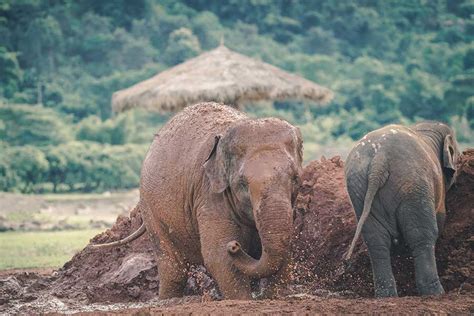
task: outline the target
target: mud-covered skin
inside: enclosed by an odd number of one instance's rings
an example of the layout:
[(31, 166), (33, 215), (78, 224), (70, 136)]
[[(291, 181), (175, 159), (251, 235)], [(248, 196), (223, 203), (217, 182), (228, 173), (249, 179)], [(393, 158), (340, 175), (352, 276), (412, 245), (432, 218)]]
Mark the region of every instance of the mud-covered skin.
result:
[[(397, 296), (397, 290), (391, 267), (390, 252), (392, 246), (403, 243), (408, 245), (414, 258), (417, 289), (420, 295), (444, 294), (437, 272), (434, 249), (438, 235), (442, 228), (446, 212), (445, 205), (446, 192), (455, 180), (455, 163), (459, 155), (458, 148), (453, 131), (445, 124), (434, 122), (425, 122), (409, 127), (390, 125), (369, 133), (361, 139), (349, 154), (345, 167), (345, 173), (348, 192), (359, 222), (354, 241), (361, 230), (371, 259), (376, 297)], [(348, 256), (353, 251), (353, 243)]]
[[(140, 190), (140, 206), (148, 233), (156, 246), (160, 279), (159, 297), (164, 298), (182, 296), (187, 277), (187, 271), (190, 264), (204, 264), (216, 280), (225, 299), (251, 299), (250, 278), (278, 274), (285, 261), (292, 228), (292, 197), (296, 194), (298, 178), (302, 161), (302, 141), (298, 130), (286, 122), (278, 119), (250, 119), (243, 114), (229, 107), (212, 103), (205, 103), (189, 107), (178, 114), (160, 130), (151, 145), (142, 167)], [(244, 248), (234, 253), (227, 249), (229, 243), (237, 243)], [(259, 261), (249, 257), (247, 253), (257, 258), (262, 254)]]

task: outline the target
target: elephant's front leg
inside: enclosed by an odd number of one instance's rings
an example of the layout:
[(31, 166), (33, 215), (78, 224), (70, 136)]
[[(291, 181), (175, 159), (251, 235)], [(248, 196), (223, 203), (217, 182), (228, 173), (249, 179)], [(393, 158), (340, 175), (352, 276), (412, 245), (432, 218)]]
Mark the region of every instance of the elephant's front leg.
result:
[(160, 250), (157, 257), (158, 265), (158, 270), (160, 279), (159, 290), (159, 299), (166, 299), (176, 297), (180, 297), (184, 295), (184, 289), (186, 285), (187, 277), (187, 266), (185, 258), (178, 247), (174, 244), (174, 240), (169, 235), (167, 229), (159, 228), (159, 238)]
[(201, 250), (205, 265), (208, 270), (217, 281), (219, 288), (225, 299), (238, 299), (247, 300), (251, 299), (250, 278), (234, 268), (232, 264), (232, 258), (227, 251), (227, 243), (233, 240), (241, 242), (240, 233), (240, 229), (234, 222), (229, 219), (224, 219), (211, 215), (209, 216), (200, 216), (198, 220), (201, 242)]
[(372, 217), (370, 215), (362, 231), (364, 240), (367, 245), (371, 262), (376, 297), (394, 297), (398, 296), (395, 279), (393, 273), (391, 265), (390, 249), (391, 245), (391, 239), (389, 233)]

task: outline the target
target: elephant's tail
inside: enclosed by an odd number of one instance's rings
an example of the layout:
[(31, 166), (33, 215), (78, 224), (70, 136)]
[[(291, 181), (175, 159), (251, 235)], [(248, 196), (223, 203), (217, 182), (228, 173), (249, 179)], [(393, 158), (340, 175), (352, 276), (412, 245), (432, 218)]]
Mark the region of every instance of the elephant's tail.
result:
[(385, 157), (382, 153), (374, 157), (369, 167), (368, 174), (368, 182), (367, 191), (365, 196), (363, 210), (360, 218), (358, 222), (355, 234), (352, 241), (349, 249), (345, 256), (344, 260), (349, 260), (351, 257), (357, 241), (361, 233), (364, 224), (369, 215), (372, 205), (374, 198), (380, 187), (382, 187), (385, 183), (388, 178), (387, 166), (386, 165)]
[[(120, 240), (112, 242), (101, 244), (94, 244), (88, 246), (93, 249), (94, 249), (115, 247), (126, 244), (138, 238), (144, 234), (146, 230), (146, 227), (144, 222), (142, 222), (141, 226), (135, 231), (130, 235)], [(138, 205), (135, 207), (137, 208), (140, 206)]]

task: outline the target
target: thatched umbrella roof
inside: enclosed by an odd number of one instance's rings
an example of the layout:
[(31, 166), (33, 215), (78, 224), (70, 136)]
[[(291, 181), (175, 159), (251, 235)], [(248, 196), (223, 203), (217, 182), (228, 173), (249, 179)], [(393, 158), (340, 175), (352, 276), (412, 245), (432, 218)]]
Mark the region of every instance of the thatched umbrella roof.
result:
[(315, 83), (296, 75), (289, 73), (269, 64), (248, 57), (230, 50), (221, 44), (219, 47), (162, 72), (151, 78), (126, 89), (115, 92), (112, 97), (112, 107), (115, 112), (121, 112), (135, 107), (162, 112), (177, 111), (188, 105), (204, 101), (213, 101), (238, 106), (251, 101), (268, 100), (304, 99), (314, 101), (323, 104), (331, 100), (333, 95), (330, 90)]

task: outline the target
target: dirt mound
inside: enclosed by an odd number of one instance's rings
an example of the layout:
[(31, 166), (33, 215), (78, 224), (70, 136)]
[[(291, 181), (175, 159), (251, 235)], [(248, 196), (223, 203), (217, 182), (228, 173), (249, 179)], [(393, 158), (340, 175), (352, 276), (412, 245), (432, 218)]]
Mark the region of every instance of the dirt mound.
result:
[[(74, 299), (86, 302), (102, 302), (107, 301), (114, 302), (135, 300), (139, 301), (148, 300), (156, 295), (159, 283), (156, 266), (152, 251), (152, 247), (149, 238), (145, 235), (140, 238), (122, 247), (94, 250), (87, 247), (78, 253), (57, 272), (57, 278), (53, 284), (53, 294), (60, 298)], [(112, 228), (96, 236), (91, 240), (92, 244), (107, 242), (124, 238), (137, 229), (141, 224), (141, 218), (134, 209), (128, 218), (120, 215)]]
[[(372, 276), (368, 254), (365, 245), (359, 241), (349, 265), (345, 265), (342, 259), (354, 235), (356, 224), (355, 218), (345, 186), (343, 170), (343, 163), (338, 156), (329, 160), (313, 161), (304, 169), (302, 185), (296, 207), (296, 237), (293, 250), (297, 268), (296, 273), (297, 280), (303, 282), (311, 281), (314, 289), (321, 288), (337, 291), (355, 291), (358, 295), (371, 296), (373, 292)], [(457, 184), (449, 192), (447, 198), (447, 216), (445, 228), (441, 238), (439, 238), (436, 249), (438, 268), (442, 283), (447, 291), (473, 292), (474, 268), (474, 150), (464, 151), (458, 165), (459, 173)], [(406, 248), (396, 249), (394, 254), (393, 267), (400, 295), (416, 295), (414, 280), (413, 261)]]
[[(353, 236), (356, 225), (354, 214), (344, 185), (343, 162), (339, 157), (312, 162), (304, 168), (301, 190), (297, 200), (295, 220), (295, 234), (292, 246), (292, 253), (294, 260), (292, 291), (298, 293), (304, 292), (327, 297), (338, 291), (337, 296), (373, 296), (373, 290), (370, 264), (365, 245), (360, 240), (349, 265), (344, 265), (342, 259)], [(65, 301), (88, 303), (103, 302), (143, 302), (157, 297), (159, 280), (151, 242), (146, 235), (128, 244), (117, 248), (93, 250), (86, 247), (50, 277), (17, 276), (3, 279), (0, 285), (0, 296), (19, 302), (34, 300), (34, 296), (45, 295)], [(472, 293), (474, 285), (473, 279), (474, 211), (474, 149), (464, 153), (459, 163), (460, 173), (457, 184), (448, 194), (448, 210), (445, 231), (437, 246), (438, 267), (443, 285), (447, 291), (458, 291)], [(128, 217), (120, 216), (112, 228), (94, 237), (91, 242), (95, 244), (121, 239), (129, 235), (141, 225), (141, 217), (134, 209)], [(215, 283), (202, 266), (191, 267), (186, 291), (186, 295), (199, 294), (210, 299), (218, 297)], [(394, 270), (400, 294), (415, 294), (412, 262), (408, 254), (402, 250), (394, 261)]]
[[(146, 301), (156, 296), (158, 292), (159, 280), (152, 244), (146, 234), (131, 243), (119, 247), (95, 250), (87, 247), (77, 254), (57, 272), (57, 277), (52, 284), (53, 294), (58, 297), (78, 300), (89, 303), (100, 302), (119, 302)], [(112, 228), (96, 236), (91, 240), (92, 244), (104, 243), (121, 239), (129, 235), (141, 226), (141, 217), (134, 208), (129, 217), (119, 216), (116, 222)], [(217, 297), (215, 283), (206, 273), (204, 267), (190, 267), (188, 283), (185, 292), (189, 295), (196, 294), (201, 295), (205, 293)]]
[(329, 289), (338, 291), (345, 290), (352, 290), (366, 294), (370, 291), (371, 284), (370, 271), (370, 265), (366, 249), (360, 240), (352, 258), (358, 269), (353, 269), (349, 272), (343, 264), (342, 257), (347, 250), (355, 230), (356, 222), (345, 186), (343, 161), (338, 155), (328, 160), (323, 157), (320, 161), (313, 161), (305, 167), (302, 176), (302, 183), (296, 203), (295, 236), (293, 243), (293, 256), (296, 263), (295, 276), (296, 283), (312, 284), (313, 290), (320, 289)]
[(445, 229), (437, 245), (436, 251), (438, 258), (438, 269), (440, 272), (441, 280), (446, 289), (450, 290), (461, 289), (459, 290), (474, 293), (474, 148), (463, 152), (458, 164), (459, 174), (456, 185), (448, 192), (447, 201), (447, 221)]

